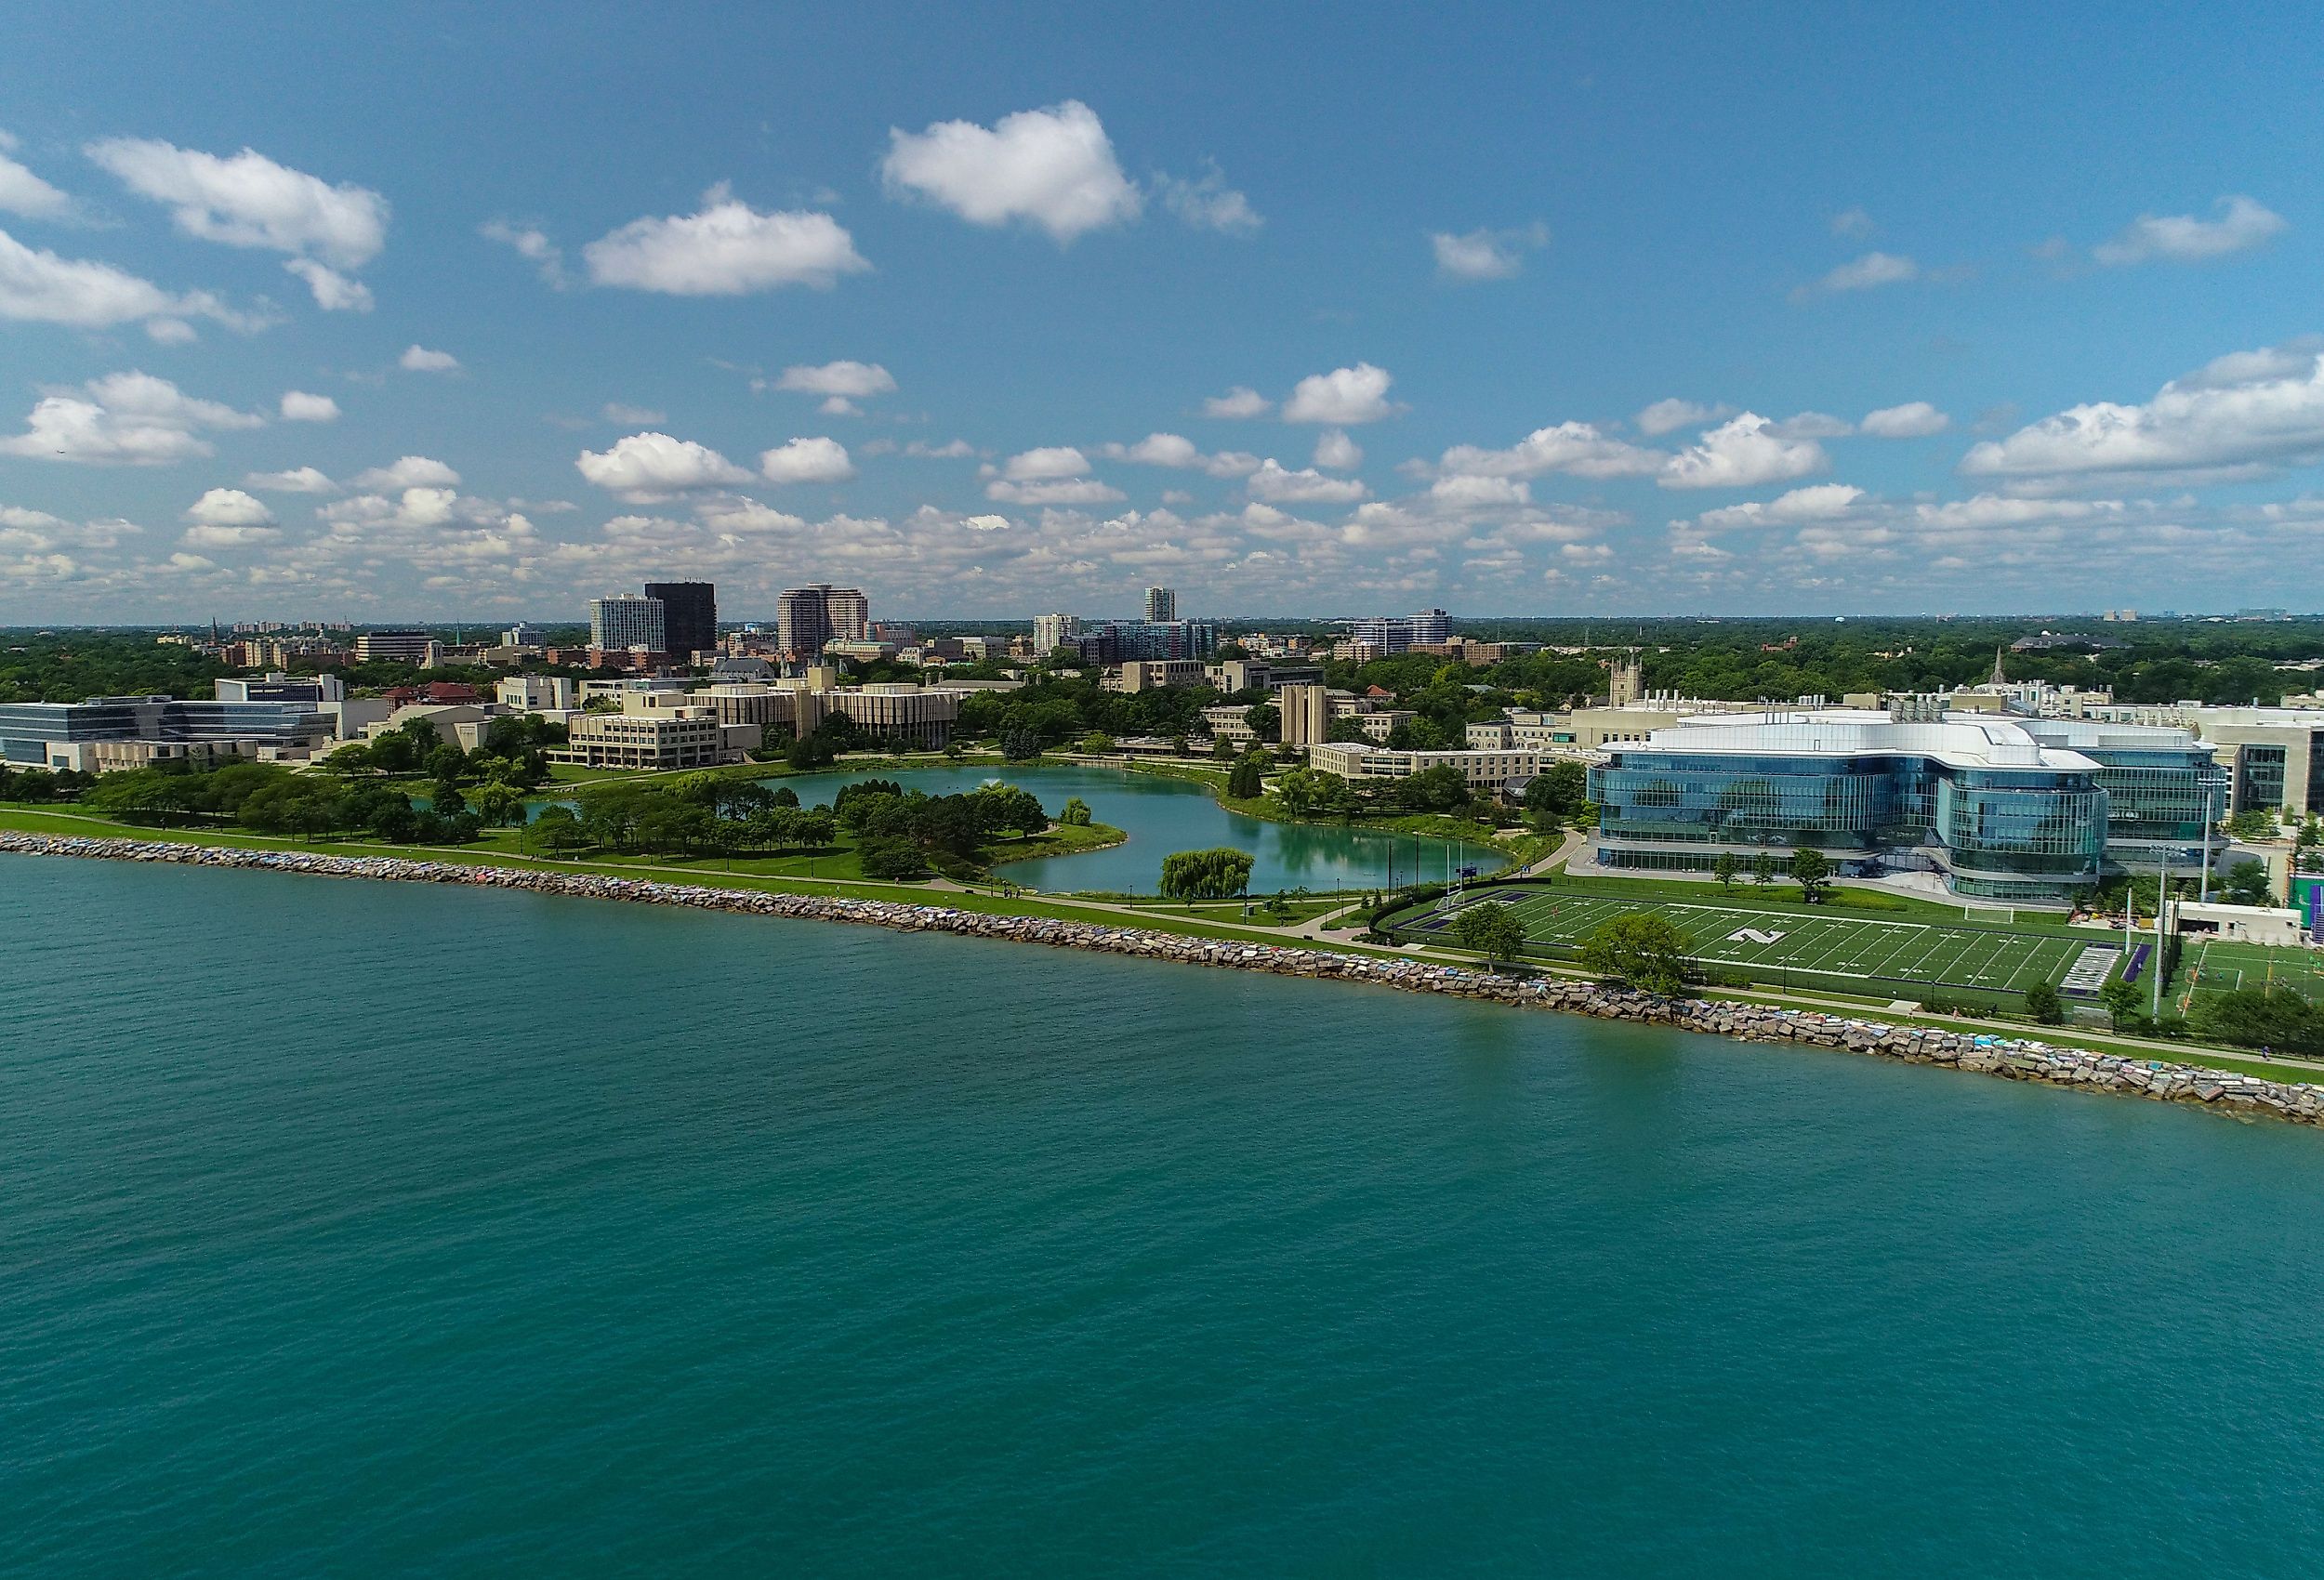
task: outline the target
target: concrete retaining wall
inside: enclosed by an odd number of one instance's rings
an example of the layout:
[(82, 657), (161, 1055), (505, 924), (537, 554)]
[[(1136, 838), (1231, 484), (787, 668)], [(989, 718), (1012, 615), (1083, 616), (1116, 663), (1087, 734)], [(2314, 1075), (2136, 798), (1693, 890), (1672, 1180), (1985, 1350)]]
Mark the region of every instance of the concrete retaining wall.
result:
[(0, 831), (0, 853), (111, 859), (411, 882), (430, 882), (950, 933), (1104, 952), (1181, 963), (1312, 978), (1334, 978), (1386, 987), (1668, 1026), (1750, 1041), (1803, 1044), (2024, 1080), (2187, 1103), (2306, 1124), (2324, 1124), (2324, 1087), (2014, 1039), (1728, 1002), (1664, 997), (1564, 979), (1518, 978), (1466, 968), (1264, 943), (1191, 938), (1141, 928), (986, 914), (931, 904), (720, 889), (537, 868), (508, 868), (391, 858), (235, 849), (122, 838), (42, 836)]

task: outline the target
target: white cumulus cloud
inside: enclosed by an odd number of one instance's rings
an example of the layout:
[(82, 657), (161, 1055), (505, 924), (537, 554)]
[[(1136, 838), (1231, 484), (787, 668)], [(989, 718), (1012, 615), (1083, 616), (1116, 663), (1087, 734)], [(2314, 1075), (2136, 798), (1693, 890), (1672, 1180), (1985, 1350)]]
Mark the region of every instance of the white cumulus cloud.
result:
[(1512, 230), (1480, 229), (1462, 233), (1432, 232), (1429, 237), (1439, 277), (1453, 282), (1474, 282), (1508, 279), (1521, 272), (1525, 252), (1548, 246), (1550, 236), (1547, 226), (1538, 222), (1528, 227)]
[(1099, 453), (1109, 459), (1182, 469), (1198, 469), (1216, 477), (1243, 476), (1257, 469), (1261, 464), (1257, 456), (1233, 451), (1208, 455), (1184, 436), (1158, 431), (1133, 444), (1106, 443)]
[(1746, 411), (1727, 422), (1702, 434), (1697, 442), (1672, 456), (1657, 481), (1666, 488), (1751, 487), (1797, 478), (1829, 468), (1829, 456), (1816, 440), (1782, 438), (1766, 419)]
[(28, 246), (0, 230), (0, 318), (98, 328), (143, 320), (154, 339), (171, 344), (193, 338), (187, 316), (205, 316), (237, 329), (263, 328), (263, 320), (231, 311), (207, 292), (176, 296), (145, 280), (100, 261), (65, 258), (48, 250)]
[(564, 268), (562, 252), (540, 227), (528, 225), (520, 225), (496, 217), (479, 227), (479, 234), (487, 239), (508, 246), (520, 256), (535, 264), (544, 282), (558, 289), (564, 289), (570, 283)]
[(382, 194), (350, 183), (331, 184), (245, 149), (226, 159), (153, 139), (112, 138), (87, 144), (86, 153), (139, 195), (170, 206), (175, 223), (187, 234), (227, 244), (317, 257), (339, 269), (358, 269), (384, 247), (390, 208)]
[(997, 502), (1029, 506), (1075, 506), (1116, 503), (1127, 497), (1119, 491), (1094, 478), (1062, 478), (1021, 481), (1003, 478), (992, 481), (986, 486), (986, 496)]
[(306, 283), (317, 305), (325, 310), (371, 311), (375, 304), (371, 290), (360, 282), (313, 259), (295, 257), (284, 263), (284, 269)]
[(1388, 372), (1366, 362), (1301, 379), (1284, 404), (1283, 416), (1286, 422), (1350, 426), (1384, 420), (1397, 410), (1386, 398), (1393, 380)]
[(59, 218), (73, 210), (72, 198), (20, 164), (0, 152), (0, 211), (37, 219)]
[(1335, 470), (1351, 470), (1361, 465), (1364, 454), (1362, 448), (1341, 429), (1330, 429), (1319, 436), (1313, 455), (1313, 463), (1315, 467)]
[(1099, 117), (1086, 104), (1071, 99), (1053, 106), (1005, 115), (990, 129), (968, 121), (940, 122), (915, 135), (895, 127), (880, 170), (889, 191), (924, 197), (976, 224), (996, 227), (1021, 220), (1045, 230), (1062, 245), (1088, 231), (1134, 220), (1143, 207), (1141, 194), (1124, 175)]
[(280, 535), (275, 518), (268, 507), (249, 494), (231, 488), (213, 488), (204, 493), (183, 515), (190, 526), (181, 541), (190, 547), (216, 549), (249, 546), (272, 541)]
[(385, 492), (421, 487), (456, 488), (461, 481), (458, 472), (446, 464), (429, 457), (405, 454), (389, 467), (370, 468), (357, 475), (354, 481), (355, 487), (375, 492)]
[(851, 234), (827, 214), (811, 211), (760, 212), (733, 198), (723, 183), (706, 192), (703, 208), (693, 215), (639, 218), (584, 246), (583, 256), (594, 283), (682, 296), (736, 296), (792, 285), (828, 290), (842, 275), (869, 270), (870, 264), (856, 252)]
[(1002, 466), (1001, 475), (1010, 481), (1041, 481), (1082, 476), (1089, 470), (1089, 462), (1079, 449), (1070, 446), (1049, 446), (1031, 449), (1010, 456)]
[(1248, 478), (1246, 485), (1252, 497), (1272, 504), (1299, 503), (1353, 503), (1363, 498), (1368, 491), (1361, 480), (1330, 478), (1311, 467), (1289, 471), (1273, 458), (1268, 458)]
[(1812, 286), (1803, 286), (1793, 292), (1794, 299), (1803, 299), (1817, 293), (1831, 294), (1860, 291), (1913, 281), (1921, 277), (1921, 268), (1912, 257), (1872, 250), (1829, 271)]
[(456, 356), (442, 350), (424, 348), (416, 343), (409, 346), (399, 357), (399, 365), (406, 371), (438, 373), (456, 371), (462, 365)]
[(1874, 437), (1896, 439), (1924, 437), (1944, 431), (1951, 425), (1949, 416), (1927, 402), (1913, 402), (1868, 413), (1860, 425), (1862, 432)]
[(2260, 246), (2289, 228), (2283, 217), (2247, 196), (2230, 195), (2217, 200), (2215, 218), (2206, 219), (2192, 216), (2141, 216), (2113, 239), (2093, 248), (2093, 255), (2100, 264), (2118, 268), (2156, 259), (2185, 263), (2208, 261)]
[(199, 434), (205, 430), (242, 429), (264, 426), (263, 418), (218, 402), (187, 396), (168, 380), (133, 371), (94, 379), (73, 390), (49, 392), (33, 406), (25, 434), (0, 440), (0, 454), (83, 464), (158, 465), (212, 454), (215, 448)]
[(1595, 480), (1659, 473), (1670, 459), (1664, 452), (1640, 447), (1607, 435), (1590, 423), (1570, 421), (1535, 430), (1512, 447), (1498, 451), (1462, 444), (1445, 451), (1438, 465), (1444, 473), (1525, 478), (1554, 471)]
[(351, 183), (333, 184), (278, 163), (248, 148), (225, 158), (155, 139), (109, 138), (87, 144), (84, 151), (137, 194), (169, 207), (176, 226), (187, 234), (225, 244), (288, 253), (285, 269), (307, 283), (317, 305), (327, 310), (369, 311), (374, 304), (371, 291), (350, 275), (383, 250), (390, 216), (388, 201), (378, 192)]
[(1228, 187), (1221, 170), (1213, 163), (1203, 177), (1192, 181), (1164, 175), (1155, 178), (1155, 187), (1166, 207), (1182, 221), (1194, 229), (1208, 229), (1233, 235), (1248, 235), (1265, 223), (1242, 191)]
[(1732, 408), (1723, 404), (1706, 404), (1677, 398), (1669, 398), (1653, 403), (1641, 410), (1633, 419), (1641, 431), (1649, 436), (1660, 436), (1685, 427), (1697, 426), (1717, 421), (1732, 414)]
[(265, 492), (303, 494), (324, 494), (337, 492), (337, 484), (325, 474), (312, 466), (304, 466), (293, 469), (271, 472), (252, 472), (243, 479), (244, 488)]
[(283, 420), (316, 423), (326, 423), (336, 420), (341, 414), (337, 403), (330, 396), (289, 389), (281, 397), (279, 414)]
[(778, 389), (818, 395), (843, 402), (852, 402), (894, 392), (898, 387), (892, 375), (880, 364), (841, 359), (823, 365), (794, 365), (785, 368), (774, 384)]
[(1225, 395), (1206, 399), (1202, 415), (1208, 417), (1224, 419), (1246, 419), (1261, 415), (1272, 409), (1272, 402), (1252, 388), (1239, 386), (1232, 388)]
[(2313, 350), (2277, 350), (2222, 357), (2196, 375), (2166, 384), (2152, 400), (2140, 405), (2105, 402), (2078, 405), (2021, 428), (2004, 439), (1982, 442), (1970, 449), (1960, 468), (1967, 475), (2021, 479), (2106, 473), (2200, 472), (2286, 463), (2324, 456), (2324, 358)]
[(651, 502), (701, 488), (735, 486), (754, 481), (754, 475), (708, 447), (658, 432), (641, 432), (625, 437), (603, 452), (582, 451), (574, 466), (586, 481), (629, 502)]
[(843, 481), (855, 477), (855, 469), (844, 445), (828, 437), (795, 437), (782, 445), (764, 451), (760, 457), (760, 474), (769, 481), (778, 483), (827, 483)]

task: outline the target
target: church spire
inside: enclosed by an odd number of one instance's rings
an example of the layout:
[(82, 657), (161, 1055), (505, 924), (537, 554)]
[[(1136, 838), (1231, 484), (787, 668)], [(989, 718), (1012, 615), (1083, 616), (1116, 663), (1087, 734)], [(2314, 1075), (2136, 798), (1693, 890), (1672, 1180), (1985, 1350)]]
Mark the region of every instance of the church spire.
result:
[(1997, 686), (2007, 683), (2003, 667), (2003, 649), (1997, 647), (1995, 662), (1989, 683)]

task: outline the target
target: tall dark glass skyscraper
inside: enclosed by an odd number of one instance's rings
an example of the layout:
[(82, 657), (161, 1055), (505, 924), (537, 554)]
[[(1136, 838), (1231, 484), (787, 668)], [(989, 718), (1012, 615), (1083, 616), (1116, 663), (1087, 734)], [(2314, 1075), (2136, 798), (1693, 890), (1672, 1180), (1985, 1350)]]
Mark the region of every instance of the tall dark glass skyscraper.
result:
[(718, 620), (714, 584), (703, 582), (646, 583), (644, 596), (663, 601), (667, 651), (680, 664), (689, 660), (695, 652), (716, 649)]

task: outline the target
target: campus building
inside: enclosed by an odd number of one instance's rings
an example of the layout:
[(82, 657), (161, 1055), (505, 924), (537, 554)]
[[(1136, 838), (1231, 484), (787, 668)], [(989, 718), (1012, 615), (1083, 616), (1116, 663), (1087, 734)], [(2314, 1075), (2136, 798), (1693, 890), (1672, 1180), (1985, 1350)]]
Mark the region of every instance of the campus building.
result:
[(666, 608), (660, 599), (627, 593), (588, 601), (591, 649), (605, 652), (640, 651), (656, 653), (667, 653)]
[[(1707, 871), (1723, 854), (1745, 859), (1813, 846), (1845, 872), (1933, 871), (1956, 893), (2034, 904), (2067, 903), (2095, 886), (2110, 861), (2143, 867), (2159, 859), (2185, 872), (2202, 860), (2206, 799), (2224, 796), (2224, 777), (2188, 732), (1956, 715), (1935, 722), (1899, 720), (1882, 711), (1826, 709), (1686, 718), (1641, 741), (1609, 744), (1609, 760), (1590, 771), (1589, 795), (1602, 808), (1594, 857), (1602, 867)], [(2122, 847), (2111, 847), (2117, 797), (2122, 802)]]
[(739, 750), (729, 755), (727, 729), (710, 710), (687, 708), (580, 715), (571, 720), (567, 745), (548, 754), (551, 759), (590, 768), (665, 771), (706, 767), (740, 757)]
[(161, 695), (95, 698), (76, 703), (31, 703), (0, 704), (0, 761), (11, 766), (94, 772), (176, 758), (201, 761), (215, 757), (241, 756), (267, 760), (302, 760), (335, 734), (333, 722), (310, 704), (302, 701), (181, 700)]
[(715, 585), (707, 582), (685, 581), (644, 584), (644, 597), (662, 602), (666, 650), (682, 663), (690, 663), (696, 652), (716, 651), (718, 620)]
[(353, 640), (353, 654), (358, 662), (395, 662), (424, 667), (435, 667), (440, 645), (429, 632), (422, 630), (381, 630), (361, 633)]
[(1358, 619), (1351, 623), (1350, 642), (1370, 648), (1383, 655), (1400, 653), (1417, 647), (1442, 648), (1449, 639), (1449, 621), (1446, 611), (1433, 608), (1410, 616), (1376, 616)]
[(1446, 765), (1459, 770), (1472, 791), (1486, 793), (1522, 786), (1541, 773), (1548, 764), (1540, 753), (1524, 750), (1391, 750), (1367, 743), (1326, 743), (1308, 747), (1308, 764), (1315, 770), (1335, 773), (1354, 782), (1401, 780)]

